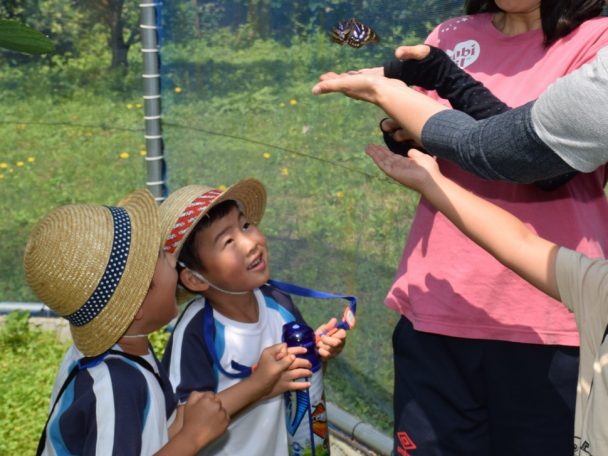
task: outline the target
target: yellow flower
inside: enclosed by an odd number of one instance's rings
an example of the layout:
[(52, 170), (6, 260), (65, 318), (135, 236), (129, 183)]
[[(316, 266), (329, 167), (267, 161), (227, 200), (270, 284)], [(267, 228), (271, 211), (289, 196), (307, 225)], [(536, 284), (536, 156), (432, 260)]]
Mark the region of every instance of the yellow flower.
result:
[(27, 160), (29, 163), (33, 163), (35, 161), (35, 157), (31, 156), (30, 155), (27, 159)]
[(140, 156), (146, 156), (146, 151), (147, 150), (144, 149), (140, 150)]
[(141, 109), (142, 108), (142, 104), (140, 103), (136, 103), (135, 106), (137, 109)]
[(268, 152), (264, 152), (263, 154), (263, 158), (265, 159), (269, 159), (271, 156), (272, 155)]
[(297, 105), (298, 101), (297, 103), (297, 100), (292, 98), (289, 102), (291, 106), (293, 106)]
[(24, 166), (24, 162), (22, 161), (17, 161), (16, 164), (17, 167), (22, 167)]
[(11, 167), (8, 171), (9, 173), (13, 173), (14, 171), (13, 167), (12, 169)]
[(342, 191), (337, 191), (335, 195), (336, 195), (336, 197), (341, 199), (342, 198), (344, 197), (344, 192)]
[(5, 162), (1, 162), (0, 165), (0, 169), (6, 169), (10, 166)]
[(133, 108), (133, 105), (130, 103), (126, 105), (129, 110)]
[(281, 170), (281, 175), (286, 176), (290, 175), (289, 174), (289, 171), (287, 167), (283, 167)]
[(285, 103), (281, 102), (280, 104), (279, 102), (279, 107), (283, 108), (284, 106), (285, 108)]
[(127, 152), (121, 152), (119, 155), (120, 158), (123, 159), (128, 159), (129, 157), (129, 153)]
[(18, 124), (16, 128), (20, 131), (21, 130), (22, 130), (26, 129), (27, 125), (25, 124)]
[(226, 186), (222, 184), (223, 185), (219, 185), (218, 188), (218, 190), (222, 191), (222, 192), (226, 190), (227, 187)]
[(174, 90), (176, 94), (177, 92), (178, 94), (182, 92), (182, 88), (178, 86), (176, 86)]

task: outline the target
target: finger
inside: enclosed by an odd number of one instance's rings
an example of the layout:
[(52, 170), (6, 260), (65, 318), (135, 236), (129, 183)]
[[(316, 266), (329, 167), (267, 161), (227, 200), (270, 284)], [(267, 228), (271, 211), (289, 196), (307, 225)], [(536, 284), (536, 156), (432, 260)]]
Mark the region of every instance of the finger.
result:
[(394, 119), (390, 118), (385, 118), (381, 121), (380, 125), (380, 129), (384, 132), (387, 133), (391, 133), (401, 128), (397, 122)]
[(307, 351), (306, 347), (298, 346), (294, 347), (288, 347), (287, 350), (289, 354), (298, 355), (305, 354)]
[(309, 369), (303, 368), (299, 368), (297, 369), (289, 370), (282, 375), (282, 379), (291, 381), (299, 379), (308, 378), (312, 376), (312, 371)]
[(421, 45), (409, 46), (402, 46), (398, 47), (395, 51), (395, 57), (402, 60), (412, 59), (417, 60), (421, 60), (428, 56), (430, 52), (430, 48), (428, 45), (420, 44)]
[(415, 159), (429, 155), (417, 149), (413, 148), (408, 151), (408, 157), (415, 160)]
[(392, 136), (394, 140), (398, 142), (402, 142), (412, 140), (409, 136), (406, 132), (406, 131), (401, 128), (399, 128), (394, 131)]
[(335, 78), (339, 76), (338, 73), (332, 72), (329, 72), (322, 74), (319, 79), (322, 81)]
[(289, 369), (291, 370), (303, 368), (304, 369), (309, 369), (312, 367), (312, 363), (308, 360), (305, 358), (295, 358), (293, 362), (291, 364)]
[(316, 335), (323, 335), (324, 333), (328, 333), (331, 330), (336, 327), (337, 322), (337, 318), (331, 318), (328, 322), (320, 326), (315, 332)]

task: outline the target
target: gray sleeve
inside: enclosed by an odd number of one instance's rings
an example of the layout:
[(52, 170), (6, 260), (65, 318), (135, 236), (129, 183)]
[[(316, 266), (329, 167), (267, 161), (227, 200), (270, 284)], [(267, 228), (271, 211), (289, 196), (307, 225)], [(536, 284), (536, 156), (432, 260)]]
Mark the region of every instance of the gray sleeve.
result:
[(568, 164), (579, 171), (590, 172), (608, 161), (608, 47), (601, 50), (595, 60), (583, 66), (569, 75), (556, 81), (539, 97), (532, 110), (532, 120), (534, 128), (541, 140), (551, 148)]
[(464, 113), (454, 110), (444, 110), (431, 117), (423, 128), (421, 137), (422, 145), (429, 153), (452, 161), (467, 170), (483, 178), (521, 183), (529, 183), (570, 173), (574, 170), (540, 140), (532, 127), (531, 114), (532, 102), (494, 117), (478, 121)]

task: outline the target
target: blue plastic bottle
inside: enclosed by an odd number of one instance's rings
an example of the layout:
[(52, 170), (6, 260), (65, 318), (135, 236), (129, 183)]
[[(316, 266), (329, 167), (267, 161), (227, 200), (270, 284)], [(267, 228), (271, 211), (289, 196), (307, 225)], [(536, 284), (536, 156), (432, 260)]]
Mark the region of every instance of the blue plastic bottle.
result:
[(305, 390), (285, 393), (287, 431), (289, 443), (289, 455), (294, 456), (321, 456), (330, 455), (329, 437), (327, 417), (324, 393), (322, 365), (316, 349), (316, 336), (311, 327), (295, 322), (283, 325), (283, 341), (287, 343), (288, 347), (301, 346), (307, 348), (307, 353), (298, 356), (305, 358), (311, 362), (313, 375), (310, 379), (311, 386)]

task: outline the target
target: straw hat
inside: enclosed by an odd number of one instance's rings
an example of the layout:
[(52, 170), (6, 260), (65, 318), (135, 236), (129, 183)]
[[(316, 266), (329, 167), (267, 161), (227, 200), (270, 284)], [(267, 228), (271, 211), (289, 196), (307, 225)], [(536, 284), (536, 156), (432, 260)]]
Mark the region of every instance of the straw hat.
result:
[(148, 291), (156, 266), (160, 236), (159, 227), (158, 208), (151, 194), (143, 189), (132, 193), (114, 207), (85, 204), (68, 205), (54, 209), (35, 225), (30, 234), (25, 250), (24, 263), (27, 282), (39, 299), (70, 322), (70, 328), (75, 346), (86, 356), (95, 356), (104, 352), (117, 342), (131, 324)]
[(249, 220), (256, 225), (260, 223), (266, 206), (266, 190), (262, 183), (255, 179), (246, 179), (238, 182), (224, 191), (201, 185), (193, 185), (182, 187), (171, 194), (160, 206), (160, 221), (165, 250), (170, 253), (174, 253), (178, 257), (185, 242), (192, 230), (203, 216), (214, 206), (224, 201), (235, 200)]

